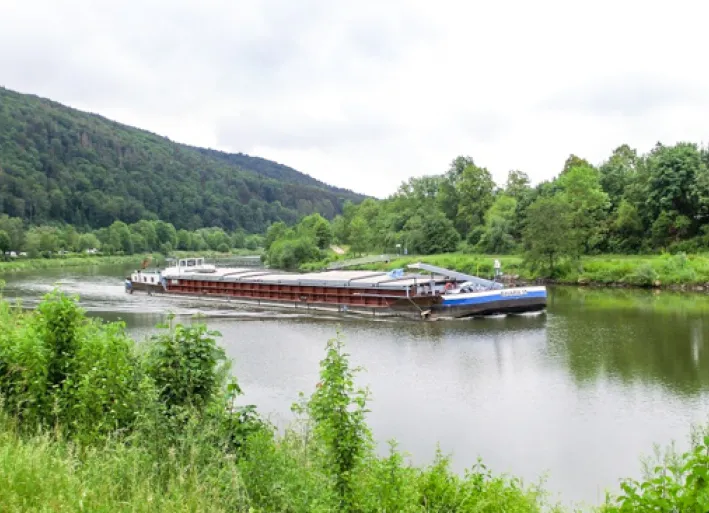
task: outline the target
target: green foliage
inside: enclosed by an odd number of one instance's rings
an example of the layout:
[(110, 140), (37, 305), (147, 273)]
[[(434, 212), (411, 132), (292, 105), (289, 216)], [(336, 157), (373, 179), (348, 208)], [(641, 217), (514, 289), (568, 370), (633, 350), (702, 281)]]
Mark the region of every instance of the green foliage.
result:
[(0, 392), (8, 411), (23, 420), (23, 427), (33, 430), (37, 428), (57, 428), (65, 433), (90, 438), (102, 437), (129, 427), (140, 403), (140, 370), (133, 354), (132, 342), (125, 336), (122, 325), (118, 324), (102, 327), (95, 321), (88, 321), (72, 299), (55, 292), (48, 295), (34, 313), (25, 315), (12, 309), (4, 302), (2, 314), (3, 332), (0, 339)]
[(652, 225), (651, 231), (653, 244), (657, 247), (665, 248), (671, 235), (673, 223), (672, 215), (668, 214), (666, 211), (662, 211)]
[(617, 208), (623, 199), (628, 200), (624, 196), (626, 190), (637, 178), (637, 172), (638, 158), (636, 150), (630, 148), (628, 145), (624, 144), (615, 149), (609, 159), (599, 167), (601, 188), (608, 194), (611, 203), (613, 207)]
[(530, 185), (530, 180), (527, 174), (518, 170), (509, 171), (504, 191), (506, 195), (517, 200), (523, 197), (531, 190)]
[(472, 164), (465, 167), (455, 183), (459, 199), (457, 217), (460, 229), (463, 232), (480, 225), (483, 224), (485, 214), (492, 204), (493, 200), (493, 191), (495, 186), (490, 173), (487, 169), (478, 167)]
[(211, 332), (202, 324), (172, 327), (152, 338), (140, 353), (125, 335), (122, 324), (89, 321), (72, 300), (58, 293), (48, 295), (37, 310), (29, 313), (0, 302), (0, 482), (0, 502), (6, 511), (45, 511), (49, 503), (53, 510), (129, 511), (360, 512), (401, 511), (494, 511), (541, 512), (544, 504), (536, 490), (511, 479), (494, 476), (479, 466), (464, 477), (456, 476), (441, 456), (430, 467), (418, 469), (406, 463), (393, 442), (388, 456), (378, 457), (365, 417), (368, 394), (355, 386), (353, 369), (339, 337), (329, 341), (314, 394), (294, 409), (303, 417), (281, 434), (258, 419), (253, 406), (238, 406), (235, 399), (242, 394), (235, 380), (228, 381), (224, 355)]
[(705, 429), (693, 432), (691, 447), (688, 451), (678, 454), (672, 448), (663, 456), (658, 457), (656, 462), (646, 463), (645, 478), (641, 481), (631, 479), (625, 480), (621, 485), (622, 493), (615, 497), (608, 497), (601, 513), (627, 513), (641, 511), (645, 512), (668, 513), (682, 512), (691, 513), (703, 513), (709, 510), (709, 436)]
[(697, 186), (697, 180), (699, 176), (706, 174), (707, 170), (700, 151), (695, 144), (685, 143), (680, 143), (672, 147), (666, 147), (658, 144), (647, 158), (648, 178), (648, 195), (646, 200), (649, 210), (656, 218), (663, 211), (673, 211), (690, 218), (699, 210), (700, 192)]
[(405, 225), (403, 234), (407, 248), (416, 253), (423, 254), (429, 254), (455, 251), (461, 239), (452, 222), (439, 211), (429, 207), (420, 210), (416, 215), (410, 218)]
[(572, 228), (572, 217), (573, 213), (568, 203), (558, 196), (547, 198), (541, 198), (537, 200), (528, 208), (524, 239), (528, 259), (534, 264), (542, 263), (547, 265), (548, 276), (554, 276), (556, 261), (561, 257), (573, 253), (575, 240), (568, 236)]
[(339, 511), (356, 511), (354, 495), (354, 476), (373, 444), (370, 432), (365, 420), (367, 396), (367, 391), (355, 388), (354, 377), (358, 369), (351, 369), (349, 365), (349, 355), (345, 353), (342, 340), (339, 336), (327, 342), (326, 356), (321, 363), (320, 381), (315, 392), (303, 408), (308, 414), (314, 425), (313, 435), (324, 446), (326, 467), (331, 475), (335, 485)]
[(10, 259), (0, 263), (0, 272), (12, 272), (41, 269), (71, 267), (88, 266), (104, 264), (139, 264), (141, 261), (141, 256), (137, 255), (127, 256), (123, 255), (119, 256), (97, 256), (84, 254), (80, 255), (73, 254), (71, 255), (60, 255), (50, 259), (40, 258), (36, 259), (22, 258)]
[[(162, 219), (178, 228), (192, 231), (205, 226), (218, 226), (228, 230), (239, 228), (252, 233), (262, 233), (270, 223), (281, 221), (292, 223), (300, 216), (318, 212), (329, 219), (341, 212), (344, 200), (359, 202), (363, 197), (347, 190), (332, 187), (283, 165), (242, 154), (235, 155), (177, 144), (151, 133), (115, 123), (96, 115), (81, 112), (50, 101), (0, 88), (0, 160), (2, 167), (0, 186), (0, 202), (3, 212), (31, 224), (67, 223), (84, 228), (109, 227), (116, 219), (128, 224), (143, 220)], [(175, 240), (160, 240), (160, 244), (169, 243), (176, 247)]]
[(652, 286), (658, 279), (658, 274), (649, 263), (645, 263), (637, 267), (632, 273), (621, 279), (626, 283), (637, 286), (646, 287)]
[[(485, 215), (485, 224), (484, 231), (478, 243), (478, 247), (483, 253), (498, 254), (503, 254), (512, 252), (516, 248), (516, 244), (513, 233), (514, 229), (514, 219), (516, 212), (517, 202), (514, 197), (503, 194), (498, 196), (493, 204)], [(520, 188), (520, 184), (513, 186)], [(516, 194), (521, 194), (518, 190)]]
[(351, 222), (349, 228), (349, 244), (350, 242), (352, 252), (356, 255), (360, 254), (367, 250), (370, 245), (369, 242), (369, 233), (368, 235), (369, 228), (364, 218), (360, 216), (356, 216)]
[(219, 377), (223, 374), (218, 367), (224, 364), (226, 357), (223, 349), (217, 346), (215, 337), (220, 335), (217, 331), (209, 331), (204, 324), (188, 325), (164, 326), (165, 332), (151, 337), (145, 363), (146, 374), (151, 377), (157, 388), (160, 400), (166, 407), (169, 412), (186, 409), (204, 410), (221, 385)]
[[(0, 301), (0, 482), (0, 502), (6, 511), (45, 511), (49, 503), (53, 510), (129, 511), (360, 512), (516, 512), (521, 513), (562, 512), (562, 507), (547, 503), (542, 486), (527, 486), (518, 479), (493, 474), (481, 461), (461, 475), (451, 469), (450, 458), (437, 450), (435, 460), (425, 467), (413, 467), (392, 441), (387, 456), (378, 456), (366, 420), (368, 392), (355, 386), (356, 374), (339, 336), (329, 341), (320, 368), (320, 381), (311, 396), (293, 407), (300, 419), (280, 433), (258, 419), (253, 406), (236, 406), (241, 391), (236, 381), (226, 382), (225, 354), (216, 346), (215, 334), (201, 324), (169, 328), (149, 341), (145, 350), (138, 353), (120, 323), (105, 324), (88, 320), (72, 300), (57, 292), (47, 296), (36, 311), (26, 312)], [(605, 513), (646, 511), (669, 512), (705, 512), (709, 506), (709, 437), (706, 430), (695, 431), (690, 449), (680, 455), (673, 451), (647, 467), (643, 480), (624, 480), (619, 495), (609, 495), (599, 511)], [(693, 259), (680, 254), (656, 259), (658, 265), (677, 270), (686, 269)]]
[(288, 228), (284, 222), (278, 222), (271, 225), (268, 229), (265, 236), (264, 247), (266, 251), (270, 250), (271, 246), (275, 241), (284, 237), (288, 233)]
[[(99, 250), (106, 255), (126, 255), (149, 252), (160, 252), (167, 256), (175, 250), (188, 251), (202, 251), (207, 250), (227, 253), (238, 246), (248, 247), (254, 252), (262, 243), (261, 236), (253, 234), (247, 237), (242, 231), (238, 230), (231, 234), (218, 227), (202, 228), (191, 232), (187, 230), (176, 230), (172, 224), (159, 221), (142, 220), (129, 225), (121, 221), (115, 221), (109, 227), (99, 229), (93, 232), (79, 233), (72, 225), (58, 226), (33, 226), (25, 229), (21, 219), (0, 217), (0, 242), (2, 242), (2, 226), (6, 225), (13, 230), (12, 236), (8, 235), (10, 242), (8, 249), (17, 252), (26, 251), (30, 257), (44, 256), (54, 258), (66, 252), (85, 252), (89, 250)], [(19, 241), (17, 246), (12, 244), (14, 240)]]
[(611, 225), (612, 235), (612, 240), (611, 244), (612, 248), (620, 252), (630, 252), (637, 251), (642, 243), (643, 231), (643, 224), (637, 208), (631, 203), (625, 199), (622, 199), (618, 207), (616, 213)]
[[(557, 177), (531, 187), (529, 178), (523, 171), (511, 170), (502, 189), (494, 183), (491, 173), (468, 156), (457, 156), (441, 174), (408, 179), (389, 198), (379, 201), (328, 186), (294, 170), (266, 160), (185, 146), (41, 99), (0, 89), (0, 160), (3, 166), (0, 187), (0, 250), (10, 240), (9, 250), (26, 252), (33, 257), (53, 257), (62, 251), (81, 251), (97, 247), (105, 254), (186, 251), (269, 248), (278, 239), (311, 239), (319, 252), (311, 251), (305, 242), (285, 244), (273, 260), (297, 267), (323, 261), (323, 252), (334, 242), (349, 247), (355, 255), (396, 251), (397, 244), (411, 252), (425, 254), (455, 250), (459, 240), (480, 252), (507, 253), (529, 243), (524, 236), (531, 205), (541, 198), (557, 197), (568, 206), (568, 230), (555, 253), (575, 256), (603, 253), (636, 253), (654, 250), (701, 251), (709, 247), (702, 231), (709, 225), (709, 151), (684, 141), (671, 146), (659, 144), (645, 155), (623, 143), (596, 167), (577, 155), (570, 155)], [(457, 236), (443, 217), (452, 223)]]
[[(559, 269), (557, 260), (604, 253), (629, 254), (659, 250), (700, 252), (709, 249), (709, 238), (704, 235), (709, 226), (709, 152), (691, 144), (680, 143), (669, 147), (659, 145), (646, 155), (639, 155), (635, 149), (622, 145), (615, 149), (609, 159), (597, 167), (580, 157), (571, 154), (557, 178), (531, 187), (527, 176), (519, 170), (510, 171), (504, 189), (497, 189), (488, 170), (476, 165), (471, 157), (461, 156), (453, 160), (444, 174), (407, 179), (390, 198), (378, 202), (368, 199), (358, 205), (348, 204), (330, 226), (333, 237), (339, 244), (348, 245), (354, 255), (398, 252), (397, 245), (411, 253), (420, 255), (454, 251), (458, 245), (450, 227), (442, 218), (449, 220), (469, 250), (493, 254), (512, 253), (524, 247), (531, 273), (537, 276), (556, 276), (576, 279), (587, 273), (577, 263), (567, 262)], [(649, 277), (649, 273), (643, 272), (636, 276), (624, 275), (629, 283)], [(321, 261), (318, 254), (308, 265)]]
[(333, 239), (332, 230), (329, 222), (319, 214), (313, 214), (302, 219), (298, 225), (297, 231), (302, 235), (312, 237), (317, 247), (322, 250), (329, 246)]
[[(111, 440), (94, 448), (78, 448), (72, 444), (45, 434), (31, 437), (21, 436), (13, 427), (11, 419), (0, 416), (0, 491), (0, 502), (3, 511), (20, 513), (53, 511), (72, 512), (80, 511), (129, 513), (250, 511), (248, 497), (238, 470), (232, 462), (214, 456), (208, 465), (194, 463), (214, 455), (207, 444), (201, 444), (194, 440), (187, 440), (180, 451), (193, 455), (191, 460), (183, 460), (175, 452), (160, 461), (144, 447)], [(161, 473), (155, 472), (159, 465), (167, 470)]]
[(559, 199), (568, 205), (569, 227), (566, 236), (570, 245), (570, 249), (577, 255), (590, 253), (600, 243), (602, 236), (599, 230), (610, 206), (608, 194), (601, 189), (599, 172), (590, 165), (569, 167), (558, 179), (558, 185), (561, 189)]
[(291, 234), (288, 238), (278, 240), (272, 244), (267, 254), (268, 263), (271, 267), (288, 270), (297, 269), (304, 263), (321, 259), (321, 253), (317, 247), (313, 238), (308, 236), (300, 237)]
[(11, 240), (9, 235), (5, 230), (0, 230), (0, 254), (4, 257), (6, 252), (10, 251), (11, 247)]

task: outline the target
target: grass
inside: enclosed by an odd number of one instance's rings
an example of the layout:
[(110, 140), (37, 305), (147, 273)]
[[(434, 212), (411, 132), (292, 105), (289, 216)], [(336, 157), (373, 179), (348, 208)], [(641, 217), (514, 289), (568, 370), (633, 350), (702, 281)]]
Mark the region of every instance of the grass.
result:
[[(400, 512), (413, 513), (561, 513), (566, 510), (549, 502), (542, 486), (529, 485), (509, 475), (495, 475), (479, 461), (461, 476), (450, 469), (450, 458), (437, 451), (434, 461), (425, 466), (412, 466), (392, 441), (388, 456), (379, 456), (366, 420), (368, 393), (355, 387), (355, 374), (339, 337), (328, 341), (320, 369), (320, 380), (309, 398), (303, 395), (293, 409), (296, 416), (285, 431), (277, 430), (256, 416), (251, 407), (236, 407), (235, 398), (242, 393), (235, 380), (228, 378), (228, 364), (212, 333), (202, 324), (166, 326), (166, 331), (141, 345), (141, 351), (125, 334), (123, 324), (89, 320), (71, 299), (56, 291), (46, 297), (36, 310), (27, 312), (0, 300), (0, 512), (107, 512), (380, 513)], [(708, 511), (709, 485), (704, 479), (709, 463), (709, 437), (699, 437), (686, 455), (655, 466), (643, 482), (627, 482), (620, 497), (609, 497), (606, 504), (586, 510), (607, 513), (646, 511)]]
[(195, 255), (207, 258), (223, 258), (243, 256), (260, 256), (264, 249), (261, 248), (253, 250), (242, 248), (236, 248), (238, 249), (233, 249), (228, 253), (208, 250), (204, 251), (189, 251), (183, 250), (173, 251), (170, 256), (182, 258), (189, 257), (194, 257)]
[(110, 256), (88, 255), (69, 255), (67, 256), (58, 256), (51, 258), (20, 258), (4, 261), (0, 261), (0, 273), (7, 273), (42, 269), (89, 266), (94, 265), (139, 263), (148, 255), (116, 255)]
[[(44, 269), (101, 265), (118, 265), (134, 263), (138, 264), (148, 257), (152, 257), (152, 265), (161, 265), (166, 260), (164, 256), (155, 254), (107, 255), (71, 254), (67, 255), (58, 255), (51, 258), (15, 258), (0, 262), (0, 273), (8, 273)], [(176, 251), (171, 255), (178, 258), (200, 256), (207, 258), (225, 258), (243, 256), (257, 256), (261, 254), (257, 251), (242, 249), (236, 249), (227, 254), (214, 251)]]
[[(651, 287), (655, 286), (676, 287), (705, 286), (709, 281), (709, 254), (686, 255), (680, 254), (674, 255), (665, 254), (661, 255), (604, 255), (583, 257), (577, 262), (566, 260), (559, 263), (553, 283), (572, 284), (641, 287)], [(500, 259), (503, 274), (517, 276), (519, 280), (528, 281), (538, 280), (544, 276), (543, 271), (534, 269), (519, 255), (478, 255), (463, 253), (450, 253), (433, 255), (399, 257), (388, 263), (370, 265), (365, 267), (378, 270), (390, 270), (398, 268), (405, 268), (408, 264), (419, 261), (483, 277), (490, 278), (494, 275), (494, 259)]]
[(321, 362), (320, 381), (309, 399), (303, 395), (294, 409), (296, 416), (284, 434), (259, 418), (251, 406), (240, 406), (235, 400), (241, 392), (235, 380), (229, 377), (225, 354), (216, 344), (216, 335), (201, 324), (167, 326), (140, 347), (126, 335), (123, 324), (88, 319), (72, 299), (56, 291), (48, 295), (34, 311), (24, 311), (0, 300), (0, 511), (97, 511), (175, 511), (370, 513), (389, 511), (423, 513), (436, 511), (541, 513), (546, 504), (543, 490), (507, 476), (495, 475), (479, 464), (463, 477), (451, 471), (449, 459), (440, 453), (431, 466), (415, 467), (393, 446), (388, 458), (379, 456), (366, 420), (367, 394), (354, 388), (353, 373), (339, 338), (327, 342), (327, 358)]
[(82, 449), (69, 442), (57, 439), (48, 434), (22, 438), (5, 418), (0, 427), (0, 496), (0, 510), (6, 512), (146, 512), (192, 512), (247, 511), (243, 487), (236, 467), (222, 468), (218, 472), (175, 461), (171, 462), (173, 467), (166, 477), (161, 477), (156, 470), (156, 458), (143, 448), (122, 443), (110, 442), (98, 447)]

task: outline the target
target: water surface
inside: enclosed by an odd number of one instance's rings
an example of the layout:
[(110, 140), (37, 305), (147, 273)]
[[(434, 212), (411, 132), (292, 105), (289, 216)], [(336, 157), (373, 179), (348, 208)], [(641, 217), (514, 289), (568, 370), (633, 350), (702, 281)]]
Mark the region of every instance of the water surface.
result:
[(600, 502), (606, 489), (616, 489), (620, 477), (640, 475), (640, 456), (651, 454), (653, 443), (685, 442), (692, 422), (706, 422), (709, 403), (709, 298), (700, 295), (565, 288), (551, 290), (548, 311), (538, 315), (441, 322), (389, 321), (316, 316), (292, 312), (255, 311), (247, 307), (124, 293), (121, 279), (126, 269), (97, 267), (87, 270), (51, 270), (7, 276), (6, 296), (19, 298), (29, 307), (55, 286), (80, 295), (82, 305), (92, 314), (112, 320), (122, 319), (136, 339), (143, 341), (170, 310), (185, 322), (196, 313), (204, 314), (210, 327), (223, 333), (221, 342), (234, 362), (234, 371), (246, 393), (245, 399), (281, 426), (291, 420), (290, 407), (300, 391), (311, 392), (318, 379), (318, 367), (326, 341), (341, 330), (354, 364), (366, 367), (359, 381), (372, 392), (370, 424), (383, 450), (388, 439), (396, 439), (416, 464), (429, 463), (439, 442), (442, 451), (452, 453), (456, 470), (472, 466), (479, 456), (496, 471), (509, 472), (532, 482), (547, 473), (547, 488), (566, 501)]

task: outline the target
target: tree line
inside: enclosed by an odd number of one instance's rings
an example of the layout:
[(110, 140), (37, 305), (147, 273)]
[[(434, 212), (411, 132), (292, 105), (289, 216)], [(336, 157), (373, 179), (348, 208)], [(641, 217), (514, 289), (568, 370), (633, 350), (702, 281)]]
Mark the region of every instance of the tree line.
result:
[(192, 251), (201, 251), (205, 250), (228, 252), (234, 249), (256, 250), (263, 244), (261, 235), (247, 234), (241, 230), (228, 232), (219, 227), (203, 228), (192, 231), (182, 229), (178, 230), (169, 222), (142, 220), (129, 225), (121, 221), (115, 221), (108, 227), (81, 232), (71, 225), (55, 226), (49, 225), (27, 226), (22, 219), (2, 214), (0, 218), (0, 255), (13, 251), (17, 253), (24, 252), (30, 257), (49, 256), (60, 251), (75, 252), (82, 252), (95, 249), (104, 254), (129, 254), (149, 252), (160, 252), (167, 255), (175, 250)]
[(646, 154), (622, 144), (602, 163), (595, 165), (575, 155), (570, 155), (557, 176), (533, 186), (527, 174), (518, 170), (509, 171), (505, 184), (496, 184), (489, 170), (480, 166), (469, 156), (457, 156), (443, 174), (412, 178), (402, 184), (396, 192), (383, 201), (367, 199), (358, 204), (346, 203), (342, 213), (329, 222), (321, 217), (308, 217), (291, 230), (278, 223), (269, 228), (266, 239), (267, 254), (276, 263), (300, 263), (322, 257), (325, 241), (348, 245), (353, 254), (378, 251), (428, 254), (458, 251), (492, 254), (525, 253), (532, 265), (545, 266), (552, 274), (558, 259), (605, 253), (633, 254), (661, 252), (699, 252), (709, 247), (709, 151), (693, 143), (683, 142), (668, 146), (659, 143)]
[(109, 227), (116, 219), (129, 224), (144, 220), (164, 220), (179, 229), (193, 230), (214, 226), (230, 231), (241, 229), (249, 233), (261, 233), (271, 224), (280, 220), (292, 225), (300, 217), (316, 212), (329, 219), (342, 212), (344, 200), (361, 201), (364, 197), (350, 191), (332, 187), (284, 165), (242, 154), (230, 154), (182, 145), (148, 132), (116, 123), (99, 116), (78, 111), (50, 101), (0, 88), (0, 212), (19, 218), (30, 224), (71, 224), (82, 230)]

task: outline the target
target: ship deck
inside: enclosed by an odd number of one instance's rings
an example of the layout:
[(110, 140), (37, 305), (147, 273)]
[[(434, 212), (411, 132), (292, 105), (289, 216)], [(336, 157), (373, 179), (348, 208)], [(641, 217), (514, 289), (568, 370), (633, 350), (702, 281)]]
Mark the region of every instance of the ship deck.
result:
[(286, 273), (282, 271), (256, 270), (252, 268), (217, 268), (208, 272), (198, 270), (185, 272), (172, 269), (162, 272), (165, 278), (171, 280), (202, 281), (210, 282), (245, 283), (272, 285), (344, 288), (371, 288), (395, 290), (404, 290), (408, 288), (432, 283), (442, 283), (442, 278), (434, 279), (430, 276), (410, 273), (401, 274), (379, 271), (345, 271), (339, 270), (305, 273)]

